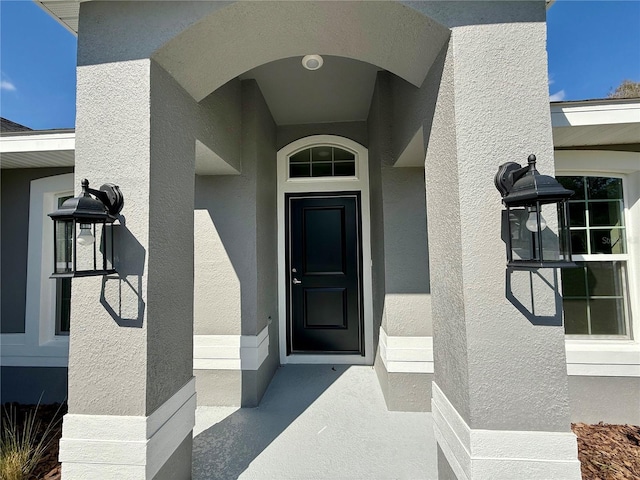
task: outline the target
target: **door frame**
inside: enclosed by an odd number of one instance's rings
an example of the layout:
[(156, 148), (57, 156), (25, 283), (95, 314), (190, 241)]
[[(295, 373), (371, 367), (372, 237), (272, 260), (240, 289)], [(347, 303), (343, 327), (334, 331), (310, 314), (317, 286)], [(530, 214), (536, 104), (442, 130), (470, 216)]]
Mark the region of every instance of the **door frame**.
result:
[[(373, 365), (374, 358), (373, 345), (373, 320), (371, 236), (368, 155), (368, 151), (364, 146), (344, 137), (329, 135), (315, 135), (297, 140), (280, 149), (277, 154), (277, 211), (278, 253), (278, 307), (280, 363), (327, 364), (358, 364)], [(333, 193), (337, 195), (346, 192), (360, 192), (361, 199), (362, 245), (362, 286), (363, 310), (364, 356), (352, 354), (295, 354), (287, 355), (287, 284), (290, 274), (286, 271), (285, 234), (286, 230), (285, 219), (285, 193)], [(352, 177), (288, 178), (288, 160), (291, 155), (299, 151), (314, 146), (333, 146), (352, 151), (356, 159), (356, 175)]]

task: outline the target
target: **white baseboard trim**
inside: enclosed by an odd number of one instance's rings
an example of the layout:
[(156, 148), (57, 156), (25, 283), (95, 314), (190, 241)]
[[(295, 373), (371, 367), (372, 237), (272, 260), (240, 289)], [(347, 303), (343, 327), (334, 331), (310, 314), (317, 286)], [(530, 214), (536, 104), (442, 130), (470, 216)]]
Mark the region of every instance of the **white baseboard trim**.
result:
[(268, 325), (257, 336), (243, 335), (194, 335), (194, 370), (258, 370), (268, 355), (269, 351)]
[(195, 422), (196, 395), (195, 390), (195, 378), (193, 378), (149, 416), (123, 416), (68, 414), (64, 416), (59, 455), (65, 480), (96, 478), (105, 480), (114, 479), (151, 479), (184, 440), (192, 432)]
[(390, 373), (434, 373), (433, 342), (433, 337), (421, 336), (388, 336), (383, 327), (380, 327), (379, 346), (379, 353), (386, 370)]
[(522, 431), (508, 431), (471, 429), (442, 392), (435, 382), (433, 382), (432, 411), (436, 439), (446, 458), (459, 480), (510, 480), (517, 478), (532, 480), (581, 480), (581, 475), (576, 436), (570, 432)]

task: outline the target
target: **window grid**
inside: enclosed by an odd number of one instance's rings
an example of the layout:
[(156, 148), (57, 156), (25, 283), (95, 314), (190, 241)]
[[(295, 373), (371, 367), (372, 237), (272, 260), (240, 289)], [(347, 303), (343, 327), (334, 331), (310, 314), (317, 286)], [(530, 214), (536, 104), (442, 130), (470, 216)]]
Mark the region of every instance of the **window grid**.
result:
[[(289, 178), (350, 177), (355, 176), (355, 154), (339, 148), (326, 146), (327, 147), (311, 147), (296, 153), (289, 157)], [(329, 158), (322, 158), (322, 153), (329, 153), (330, 152)], [(330, 171), (324, 172), (320, 169), (330, 167)], [(336, 166), (343, 167), (342, 172), (336, 170)], [(335, 158), (338, 151), (340, 158)], [(316, 153), (319, 158), (313, 158)]]
[[(620, 177), (588, 176), (578, 175), (574, 176), (558, 177), (561, 182), (566, 179), (566, 187), (577, 191), (575, 183), (581, 183), (582, 198), (568, 201), (570, 205), (583, 205), (584, 218), (571, 217), (571, 223), (583, 223), (583, 225), (570, 225), (569, 233), (584, 232), (584, 248), (573, 256), (582, 269), (582, 282), (584, 286), (584, 294), (573, 291), (571, 295), (562, 295), (567, 302), (573, 301), (584, 302), (583, 305), (577, 305), (578, 310), (584, 305), (587, 333), (580, 332), (580, 323), (574, 323), (572, 327), (578, 330), (567, 334), (582, 337), (586, 336), (604, 338), (612, 338), (629, 337), (629, 309), (627, 279), (628, 250), (627, 252), (623, 185)], [(589, 279), (589, 270), (598, 265), (611, 265), (611, 279), (612, 291), (605, 295), (594, 295), (590, 293), (602, 278)], [(594, 317), (594, 303), (607, 300), (616, 303), (609, 306), (613, 317), (609, 326), (615, 328), (615, 333), (594, 333), (594, 322), (603, 322), (603, 317)], [(593, 224), (592, 215), (598, 214), (592, 209), (598, 204), (615, 205), (615, 213), (611, 210), (603, 215), (615, 215), (613, 219), (605, 217), (605, 224)], [(608, 230), (610, 234), (600, 239), (608, 238), (610, 247), (600, 248), (595, 243), (598, 238), (597, 231)], [(567, 290), (567, 283), (568, 272), (563, 272), (563, 290)], [(565, 305), (565, 328), (567, 328), (566, 316), (568, 311)], [(617, 253), (614, 249), (619, 241), (621, 243)], [(591, 198), (603, 195), (607, 198)], [(590, 192), (592, 184), (596, 187)], [(580, 319), (572, 318), (573, 322)], [(595, 275), (593, 269), (590, 274)], [(581, 241), (579, 236), (576, 241)]]
[[(592, 328), (592, 302), (595, 300), (615, 300), (622, 301), (623, 307), (623, 318), (617, 318), (618, 329), (623, 336), (627, 334), (628, 328), (626, 321), (628, 308), (626, 300), (627, 293), (626, 284), (626, 273), (625, 262), (621, 262), (621, 278), (618, 276), (614, 276), (617, 287), (615, 290), (621, 291), (621, 295), (589, 295), (588, 292), (584, 296), (576, 295), (563, 295), (563, 300), (580, 300), (586, 302), (586, 310), (588, 335), (593, 335)], [(589, 282), (588, 277), (588, 271), (586, 267), (587, 262), (580, 262), (579, 264), (583, 274), (585, 285), (588, 289)]]

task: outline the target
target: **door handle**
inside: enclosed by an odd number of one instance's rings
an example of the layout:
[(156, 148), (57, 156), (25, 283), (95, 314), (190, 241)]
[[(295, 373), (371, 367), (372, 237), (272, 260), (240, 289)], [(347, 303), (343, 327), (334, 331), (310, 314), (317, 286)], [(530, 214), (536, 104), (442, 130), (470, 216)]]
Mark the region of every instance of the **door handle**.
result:
[(293, 284), (298, 285), (296, 284), (300, 284), (303, 282), (299, 280), (294, 277), (292, 281)]

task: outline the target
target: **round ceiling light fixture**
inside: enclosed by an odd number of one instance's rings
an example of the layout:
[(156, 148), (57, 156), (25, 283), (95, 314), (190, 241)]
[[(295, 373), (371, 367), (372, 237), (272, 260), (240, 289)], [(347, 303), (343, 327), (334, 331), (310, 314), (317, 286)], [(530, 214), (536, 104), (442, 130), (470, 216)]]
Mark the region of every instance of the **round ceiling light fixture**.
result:
[(312, 71), (317, 70), (322, 67), (323, 63), (323, 58), (319, 55), (314, 54), (310, 55), (305, 55), (302, 60), (302, 65), (307, 69)]

